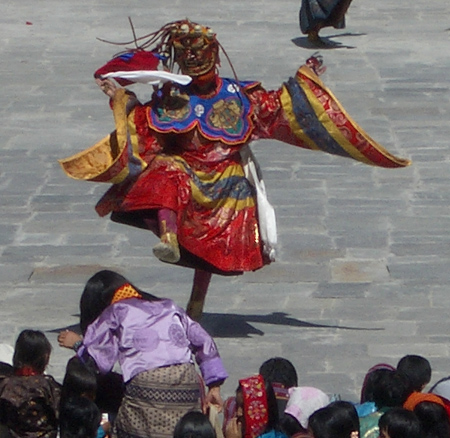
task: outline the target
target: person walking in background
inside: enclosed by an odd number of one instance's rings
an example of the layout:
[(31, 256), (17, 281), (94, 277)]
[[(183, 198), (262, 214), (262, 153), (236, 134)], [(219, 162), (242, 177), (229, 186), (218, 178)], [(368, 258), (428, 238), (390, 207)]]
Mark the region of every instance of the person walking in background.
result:
[(319, 38), (319, 31), (325, 27), (333, 27), (339, 29), (345, 28), (345, 15), (349, 7), (352, 0), (302, 0), (301, 7), (299, 14), (300, 28), (303, 34), (307, 35), (309, 41), (316, 45), (325, 45), (324, 41)]

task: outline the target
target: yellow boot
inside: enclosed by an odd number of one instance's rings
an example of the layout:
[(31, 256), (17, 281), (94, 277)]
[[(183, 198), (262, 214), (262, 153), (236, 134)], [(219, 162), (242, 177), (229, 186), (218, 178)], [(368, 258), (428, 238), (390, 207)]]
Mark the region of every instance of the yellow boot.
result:
[(153, 252), (156, 257), (162, 261), (170, 263), (177, 263), (180, 259), (180, 251), (176, 233), (169, 231), (167, 231), (166, 222), (162, 220), (162, 231), (161, 235), (160, 242), (153, 247)]

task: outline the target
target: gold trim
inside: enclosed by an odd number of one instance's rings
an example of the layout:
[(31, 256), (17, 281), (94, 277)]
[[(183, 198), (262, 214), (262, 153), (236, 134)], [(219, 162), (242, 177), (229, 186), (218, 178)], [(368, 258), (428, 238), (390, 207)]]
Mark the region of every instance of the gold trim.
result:
[(389, 152), (381, 145), (369, 136), (354, 120), (347, 112), (340, 103), (334, 94), (329, 90), (315, 73), (309, 67), (302, 66), (297, 73), (297, 80), (302, 88), (305, 92), (317, 116), (332, 136), (353, 158), (371, 165), (377, 165), (377, 163), (373, 162), (361, 154), (343, 135), (325, 112), (322, 105), (306, 84), (301, 78), (299, 72), (310, 79), (324, 90), (336, 104), (339, 109), (345, 116), (349, 122), (368, 143), (376, 150), (394, 163), (404, 167), (411, 165), (411, 160), (400, 158), (395, 156)]

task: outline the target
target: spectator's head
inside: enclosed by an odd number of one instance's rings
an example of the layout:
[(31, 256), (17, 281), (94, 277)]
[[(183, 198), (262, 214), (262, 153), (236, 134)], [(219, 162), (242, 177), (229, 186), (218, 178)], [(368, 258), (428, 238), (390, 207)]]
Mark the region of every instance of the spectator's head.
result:
[(200, 412), (195, 411), (191, 411), (184, 415), (178, 422), (174, 430), (173, 438), (216, 438), (216, 433), (207, 416)]
[(319, 389), (311, 387), (297, 387), (289, 389), (289, 399), (284, 414), (280, 420), (282, 429), (289, 436), (295, 435), (296, 433), (305, 432), (308, 428), (308, 419), (315, 411), (328, 405), (329, 403), (329, 398), (324, 392)]
[(64, 401), (60, 409), (60, 438), (96, 438), (98, 429), (101, 421), (101, 414), (95, 403), (85, 397), (70, 397)]
[(51, 350), (51, 345), (43, 332), (35, 330), (23, 330), (19, 335), (16, 342), (13, 358), (13, 365), (15, 372), (20, 374), (22, 369), (29, 368), (40, 374), (44, 373), (49, 361)]
[(400, 407), (396, 407), (388, 410), (387, 412), (380, 417), (378, 425), (379, 425), (379, 438), (422, 438), (420, 422), (414, 413), (405, 409)]
[(423, 433), (423, 438), (446, 438), (450, 437), (450, 425), (448, 413), (446, 408), (440, 404), (427, 401), (419, 403), (414, 409), (414, 413), (420, 422)]
[(107, 270), (103, 270), (98, 272), (87, 281), (80, 300), (80, 327), (83, 334), (85, 333), (87, 328), (118, 296), (117, 294), (132, 293), (136, 294), (146, 300), (157, 300), (158, 298), (152, 295), (142, 291), (137, 288), (121, 275), (113, 271)]
[(97, 379), (94, 371), (90, 369), (87, 365), (76, 356), (75, 356), (68, 361), (62, 387), (61, 399), (63, 400), (70, 397), (77, 396), (82, 396), (94, 401), (95, 399), (97, 388)]
[(412, 392), (410, 381), (404, 374), (393, 371), (389, 371), (380, 375), (376, 386), (373, 387), (372, 396), (372, 400), (376, 405), (377, 409), (388, 407), (401, 407)]
[(238, 423), (241, 425), (243, 435), (250, 438), (259, 436), (263, 433), (274, 429), (278, 429), (279, 423), (278, 407), (272, 385), (264, 380), (261, 375), (256, 375), (248, 378), (239, 380), (239, 385), (236, 391), (236, 415)]
[(314, 412), (309, 419), (309, 428), (314, 438), (359, 438), (359, 420), (357, 412), (353, 404), (343, 401), (336, 401), (325, 407)]
[(266, 382), (272, 383), (278, 383), (283, 385), (287, 388), (294, 387), (298, 386), (298, 378), (296, 370), (292, 363), (288, 360), (284, 358), (280, 357), (275, 357), (266, 361), (260, 366), (259, 373), (263, 377)]
[(363, 403), (369, 401), (373, 401), (373, 388), (377, 386), (379, 377), (384, 374), (388, 371), (395, 371), (394, 367), (388, 364), (384, 363), (380, 363), (371, 367), (366, 374), (362, 386), (361, 391), (360, 402)]
[(415, 355), (407, 355), (400, 359), (396, 370), (404, 374), (410, 379), (413, 390), (416, 391), (421, 392), (430, 381), (432, 372), (431, 367), (429, 361), (425, 358), (421, 356)]

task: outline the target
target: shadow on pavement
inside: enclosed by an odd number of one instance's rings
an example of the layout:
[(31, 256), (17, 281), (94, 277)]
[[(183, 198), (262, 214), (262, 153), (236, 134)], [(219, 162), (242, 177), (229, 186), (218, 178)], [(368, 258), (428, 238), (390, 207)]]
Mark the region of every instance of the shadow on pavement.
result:
[[(380, 331), (384, 328), (367, 328), (342, 326), (312, 323), (296, 319), (283, 312), (272, 312), (274, 313), (264, 315), (238, 314), (204, 313), (201, 322), (202, 327), (213, 337), (224, 338), (246, 338), (255, 335), (264, 336), (265, 332), (255, 327), (251, 323), (267, 324), (303, 328), (322, 328), (346, 330), (373, 331)], [(79, 324), (75, 324), (69, 326), (48, 330), (49, 333), (59, 333), (64, 330), (70, 330), (81, 334)], [(79, 318), (79, 315), (71, 315), (74, 316)]]
[(271, 314), (261, 315), (219, 314), (220, 313), (204, 313), (202, 319), (201, 324), (212, 337), (229, 338), (244, 338), (254, 334), (263, 336), (264, 332), (251, 325), (253, 323), (267, 324), (306, 328), (326, 328), (335, 329), (372, 331), (383, 330), (382, 328), (367, 328), (317, 324), (299, 320), (291, 317), (287, 314), (282, 312), (276, 312)]
[(340, 37), (344, 37), (363, 36), (367, 34), (361, 33), (354, 33), (346, 32), (348, 33), (337, 34), (325, 36), (320, 36), (321, 42), (317, 43), (313, 43), (309, 41), (307, 37), (296, 37), (291, 40), (295, 45), (303, 48), (315, 50), (321, 49), (325, 50), (334, 49), (354, 49), (356, 46), (345, 45), (339, 42), (332, 41), (332, 38)]

